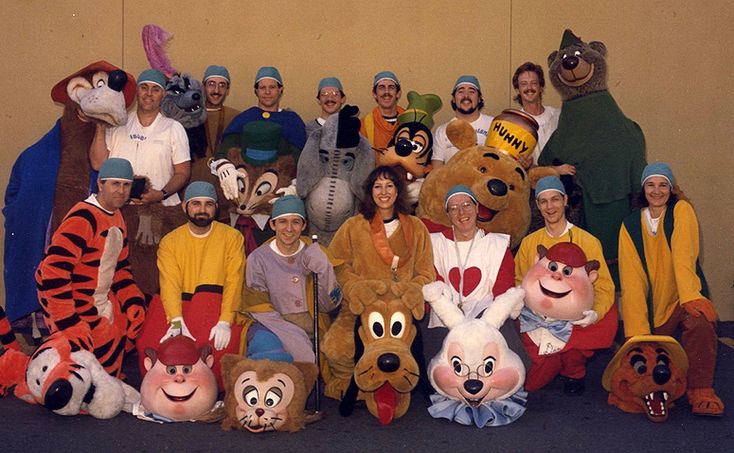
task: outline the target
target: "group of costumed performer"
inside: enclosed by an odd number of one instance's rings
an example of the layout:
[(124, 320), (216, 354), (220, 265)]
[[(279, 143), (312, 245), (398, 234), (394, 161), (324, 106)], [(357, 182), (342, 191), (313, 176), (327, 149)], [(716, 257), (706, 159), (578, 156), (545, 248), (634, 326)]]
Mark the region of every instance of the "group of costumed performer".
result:
[(72, 337), (84, 338), (90, 336), (93, 344), (88, 345), (108, 374), (117, 377), (121, 376), (123, 353), (133, 350), (133, 342), (139, 333), (145, 317), (145, 309), (143, 295), (134, 282), (130, 267), (126, 234), (127, 230), (119, 208), (127, 201), (124, 185), (128, 191), (133, 178), (133, 171), (129, 162), (123, 159), (110, 158), (100, 167), (98, 181), (99, 195), (90, 195), (86, 200), (79, 202), (70, 210), (53, 236), (45, 257), (41, 262), (36, 273), (38, 296), (47, 327), (52, 332), (65, 331)]

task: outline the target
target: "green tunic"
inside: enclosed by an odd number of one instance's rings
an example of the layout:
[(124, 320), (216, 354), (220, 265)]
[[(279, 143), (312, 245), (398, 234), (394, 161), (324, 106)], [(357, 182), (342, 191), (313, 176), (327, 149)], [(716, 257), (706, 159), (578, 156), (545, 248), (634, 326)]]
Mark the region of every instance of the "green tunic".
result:
[[(644, 135), (638, 124), (626, 117), (608, 91), (599, 91), (583, 97), (564, 102), (557, 128), (542, 151), (538, 165), (552, 165), (558, 162), (571, 164), (576, 167), (576, 180), (584, 192), (583, 203), (586, 229), (601, 241), (605, 256), (613, 261), (617, 256), (617, 241), (619, 229), (623, 219), (631, 210), (629, 202), (631, 195), (639, 191), (641, 174), (646, 164)], [(615, 270), (610, 269), (617, 280)]]

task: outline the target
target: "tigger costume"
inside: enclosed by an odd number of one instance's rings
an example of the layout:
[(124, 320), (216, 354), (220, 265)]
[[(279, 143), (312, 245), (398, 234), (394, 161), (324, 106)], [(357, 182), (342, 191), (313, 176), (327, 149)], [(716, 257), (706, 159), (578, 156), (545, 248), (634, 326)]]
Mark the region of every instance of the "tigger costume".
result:
[(132, 350), (133, 340), (137, 337), (145, 316), (144, 297), (133, 280), (128, 259), (128, 248), (125, 222), (119, 210), (109, 213), (98, 206), (94, 195), (86, 200), (78, 203), (68, 213), (55, 233), (36, 274), (39, 299), (46, 324), (52, 333), (71, 329), (78, 334), (88, 331), (91, 338), (90, 350), (109, 374), (115, 377), (120, 377), (123, 354)]
[(88, 330), (81, 323), (64, 331), (57, 331), (49, 336), (30, 357), (16, 349), (9, 349), (0, 355), (0, 396), (4, 396), (13, 387), (15, 396), (31, 404), (38, 404), (60, 415), (74, 415), (85, 413), (101, 419), (112, 418), (121, 411), (131, 412), (135, 403), (139, 402), (139, 392), (118, 379), (107, 374), (96, 358), (90, 351), (92, 338)]
[(19, 350), (19, 346), (16, 340), (15, 335), (11, 328), (10, 324), (6, 316), (6, 314), (2, 306), (0, 306), (0, 346), (6, 348)]

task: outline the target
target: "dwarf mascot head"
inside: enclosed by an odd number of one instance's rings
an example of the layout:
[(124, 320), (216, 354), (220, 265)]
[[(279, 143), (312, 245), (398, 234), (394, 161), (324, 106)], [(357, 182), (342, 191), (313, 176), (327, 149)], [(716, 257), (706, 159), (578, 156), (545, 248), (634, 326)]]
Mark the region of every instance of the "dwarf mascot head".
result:
[(214, 362), (214, 358), (208, 345), (199, 349), (191, 338), (181, 335), (165, 340), (156, 350), (147, 347), (144, 363), (147, 372), (141, 384), (141, 401), (146, 410), (174, 421), (185, 421), (194, 420), (210, 411), (217, 400), (217, 383), (211, 368)]
[(528, 272), (522, 282), (522, 286), (526, 293), (525, 303), (527, 307), (535, 313), (552, 319), (573, 321), (583, 318), (583, 312), (592, 308), (594, 297), (593, 284), (598, 277), (599, 262), (595, 260), (588, 261), (584, 252), (578, 245), (568, 242), (563, 242), (555, 245), (548, 249), (541, 245), (538, 246), (538, 259), (536, 263)]

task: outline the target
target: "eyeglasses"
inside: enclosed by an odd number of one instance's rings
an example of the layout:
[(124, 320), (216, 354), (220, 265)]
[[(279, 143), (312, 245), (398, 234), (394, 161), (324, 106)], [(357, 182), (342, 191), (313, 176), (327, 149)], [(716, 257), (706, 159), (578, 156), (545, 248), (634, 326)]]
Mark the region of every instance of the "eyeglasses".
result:
[(459, 210), (469, 210), (469, 209), (474, 207), (474, 203), (470, 201), (466, 201), (458, 205), (450, 205), (448, 208), (448, 212), (452, 214), (459, 212)]
[(337, 90), (323, 90), (318, 94), (321, 96), (340, 96), (340, 92)]
[(218, 87), (222, 89), (226, 89), (228, 87), (228, 83), (222, 81), (218, 82), (213, 80), (210, 80), (206, 82), (206, 86), (210, 88)]
[(485, 358), (482, 364), (478, 365), (474, 371), (471, 371), (469, 366), (461, 361), (459, 357), (455, 356), (451, 360), (451, 365), (456, 375), (462, 377), (466, 377), (473, 373), (481, 377), (487, 377), (491, 376), (494, 370), (496, 362), (495, 358), (491, 356)]

